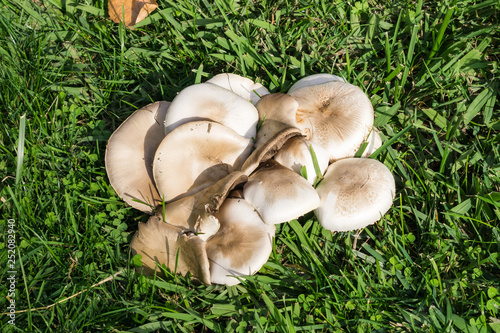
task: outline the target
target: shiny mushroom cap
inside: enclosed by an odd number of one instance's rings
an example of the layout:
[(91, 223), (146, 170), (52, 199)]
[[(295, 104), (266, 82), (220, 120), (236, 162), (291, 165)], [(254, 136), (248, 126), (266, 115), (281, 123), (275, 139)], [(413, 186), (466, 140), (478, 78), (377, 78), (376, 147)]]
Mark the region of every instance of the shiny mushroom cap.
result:
[(250, 139), (256, 135), (256, 127), (258, 120), (258, 114), (256, 109), (253, 104), (229, 90), (221, 87), (215, 84), (205, 83), (190, 86), (182, 90), (173, 100), (168, 113), (165, 119), (165, 130), (168, 135), (171, 132), (177, 127), (185, 123), (194, 121), (207, 120), (218, 122), (230, 128), (245, 138)]
[(315, 211), (316, 216), (323, 227), (333, 231), (347, 231), (363, 228), (379, 220), (391, 207), (395, 194), (395, 183), (394, 178), (389, 169), (382, 163), (376, 160), (368, 158), (345, 158), (330, 165), (323, 179), (316, 189), (321, 201), (320, 205)]
[(251, 152), (252, 146), (252, 141), (241, 136), (229, 128), (218, 123), (210, 121), (196, 121), (186, 123), (178, 127), (166, 136), (158, 147), (154, 158), (153, 167), (154, 179), (160, 195), (165, 201), (170, 202), (195, 193), (215, 183), (232, 172), (239, 170)]
[(319, 196), (309, 182), (298, 174), (273, 160), (269, 160), (260, 166), (261, 167), (249, 177), (243, 188), (243, 197), (247, 201), (255, 208), (266, 224), (279, 224), (299, 217), (315, 209), (319, 206)]
[(110, 137), (106, 149), (105, 161), (106, 171), (112, 186), (120, 197), (132, 207), (147, 213), (152, 214), (160, 198), (153, 179), (152, 165), (154, 156), (157, 148), (165, 136), (163, 122), (170, 104), (169, 102), (160, 101), (146, 106), (136, 111), (121, 124)]
[(373, 108), (369, 99), (361, 89), (349, 83), (337, 81), (333, 81), (313, 86), (306, 86), (295, 90), (290, 93), (298, 103), (296, 118), (297, 125), (305, 135), (307, 139), (317, 143), (327, 150), (332, 161), (347, 157), (353, 156), (367, 137), (372, 129), (374, 118)]
[(250, 79), (235, 74), (227, 73), (222, 73), (224, 74), (219, 74), (206, 81), (208, 83), (214, 84), (231, 91), (248, 101), (255, 105), (262, 96), (269, 94), (269, 92), (261, 83), (256, 83)]
[(221, 225), (219, 231), (214, 235), (208, 239), (206, 248), (207, 254), (210, 264), (210, 274), (212, 283), (229, 285), (234, 285), (241, 281), (234, 276), (240, 276), (251, 275), (257, 272), (267, 261), (272, 250), (273, 240), (275, 229), (274, 225), (265, 224), (255, 210), (249, 203), (242, 199), (226, 199), (220, 208), (219, 212), (215, 214)]

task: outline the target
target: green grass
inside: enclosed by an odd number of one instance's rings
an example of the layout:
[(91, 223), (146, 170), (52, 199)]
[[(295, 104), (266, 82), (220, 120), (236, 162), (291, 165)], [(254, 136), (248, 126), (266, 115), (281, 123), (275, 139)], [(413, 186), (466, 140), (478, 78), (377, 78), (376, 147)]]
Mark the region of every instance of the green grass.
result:
[[(95, 0), (83, 2), (51, 0), (0, 0), (0, 233), (0, 309), (4, 313), (8, 307), (7, 219), (15, 219), (16, 243), (16, 327), (8, 325), (9, 316), (0, 315), (2, 332), (157, 332), (240, 332), (253, 331), (296, 332), (500, 332), (500, 105), (499, 101), (500, 7), (497, 0), (474, 1), (460, 0), (439, 2), (379, 1), (181, 1), (159, 0), (159, 9), (132, 31), (106, 20), (106, 2)], [(111, 133), (136, 109), (156, 100), (171, 100), (183, 88), (225, 71), (244, 75), (264, 84), (273, 92), (284, 92), (298, 79), (307, 74), (332, 72), (361, 87), (370, 97), (376, 111), (376, 122), (387, 144), (376, 155), (394, 172), (398, 192), (393, 207), (380, 222), (357, 233), (331, 233), (322, 229), (312, 215), (279, 226), (273, 253), (261, 272), (237, 286), (199, 286), (172, 274), (163, 281), (136, 275), (131, 268), (128, 243), (139, 222), (148, 216), (126, 206), (109, 186), (104, 167), (105, 144)], [(114, 280), (93, 286), (120, 271)]]

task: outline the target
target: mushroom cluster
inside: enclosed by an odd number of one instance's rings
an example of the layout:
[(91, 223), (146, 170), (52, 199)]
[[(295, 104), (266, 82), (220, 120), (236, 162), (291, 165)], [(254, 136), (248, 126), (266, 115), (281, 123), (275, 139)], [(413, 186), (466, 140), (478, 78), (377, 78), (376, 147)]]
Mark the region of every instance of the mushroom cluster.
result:
[[(296, 82), (287, 93), (270, 93), (265, 87), (247, 78), (232, 74), (219, 74), (206, 82), (186, 87), (170, 102), (156, 102), (134, 112), (111, 136), (106, 149), (105, 164), (110, 183), (120, 197), (131, 206), (151, 215), (147, 223), (140, 223), (131, 243), (132, 253), (142, 255), (141, 271), (145, 274), (162, 274), (159, 265), (165, 265), (170, 271), (185, 275), (190, 274), (204, 284), (238, 284), (245, 276), (254, 274), (266, 263), (271, 253), (276, 224), (286, 222), (313, 211), (323, 227), (332, 231), (346, 231), (362, 228), (377, 221), (391, 207), (395, 194), (395, 181), (390, 171), (383, 163), (367, 157), (381, 145), (381, 139), (374, 125), (374, 113), (370, 100), (361, 89), (334, 75), (319, 74), (306, 77)], [(361, 157), (355, 157), (360, 147), (365, 148)]]

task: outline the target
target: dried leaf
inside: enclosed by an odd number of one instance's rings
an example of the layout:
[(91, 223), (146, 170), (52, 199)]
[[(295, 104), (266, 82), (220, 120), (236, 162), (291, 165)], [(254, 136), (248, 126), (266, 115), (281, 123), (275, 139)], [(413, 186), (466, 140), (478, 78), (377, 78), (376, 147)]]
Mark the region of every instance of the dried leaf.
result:
[(112, 20), (117, 23), (123, 22), (126, 27), (131, 27), (139, 22), (145, 18), (153, 11), (158, 7), (155, 0), (109, 0), (108, 5), (108, 12)]

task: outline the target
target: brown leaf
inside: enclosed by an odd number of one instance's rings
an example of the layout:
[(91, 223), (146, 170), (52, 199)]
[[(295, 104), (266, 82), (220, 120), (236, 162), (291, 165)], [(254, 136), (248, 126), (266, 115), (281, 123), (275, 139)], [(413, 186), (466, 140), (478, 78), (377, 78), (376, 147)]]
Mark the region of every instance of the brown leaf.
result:
[(139, 22), (145, 18), (153, 11), (158, 7), (155, 0), (109, 0), (108, 5), (108, 12), (112, 20), (117, 23), (124, 22), (126, 27), (131, 27)]

